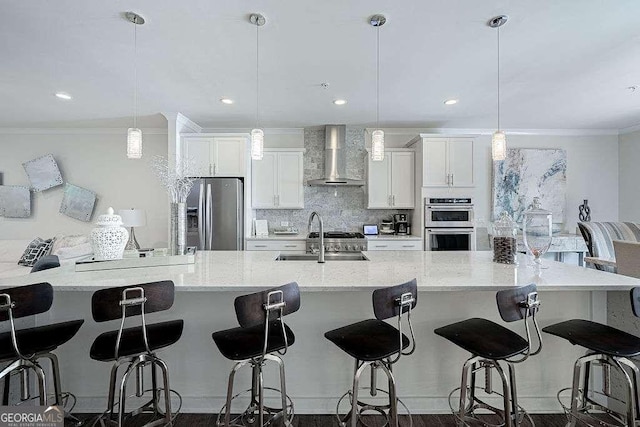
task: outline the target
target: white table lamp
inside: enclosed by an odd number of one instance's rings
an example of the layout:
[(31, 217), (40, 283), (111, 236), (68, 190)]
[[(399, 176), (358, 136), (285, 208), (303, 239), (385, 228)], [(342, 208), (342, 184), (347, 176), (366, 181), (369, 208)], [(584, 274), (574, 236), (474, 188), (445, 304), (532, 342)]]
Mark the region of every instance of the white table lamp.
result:
[(130, 227), (129, 239), (125, 248), (125, 250), (137, 250), (141, 248), (137, 241), (134, 232), (134, 227), (140, 227), (146, 225), (146, 215), (144, 210), (137, 209), (133, 209), (119, 210), (118, 214), (122, 217), (123, 226)]

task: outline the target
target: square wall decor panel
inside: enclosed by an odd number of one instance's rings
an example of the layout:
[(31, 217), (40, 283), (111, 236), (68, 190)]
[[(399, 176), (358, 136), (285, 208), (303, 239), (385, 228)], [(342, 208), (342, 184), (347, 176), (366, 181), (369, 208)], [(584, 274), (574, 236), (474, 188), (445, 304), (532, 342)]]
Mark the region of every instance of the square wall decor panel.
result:
[(62, 201), (59, 212), (72, 218), (86, 222), (90, 222), (96, 200), (96, 193), (90, 190), (67, 183), (66, 183), (64, 188)]
[(0, 215), (9, 218), (27, 218), (31, 216), (31, 193), (28, 187), (22, 186), (0, 186)]
[(543, 208), (552, 212), (553, 223), (563, 223), (565, 215), (565, 205), (567, 160), (566, 151), (561, 149), (524, 149), (516, 148), (507, 150), (506, 160), (494, 162), (493, 175), (493, 211), (494, 219), (498, 218), (503, 211), (508, 212), (517, 223), (522, 223), (524, 212), (530, 208), (534, 197), (539, 197)]
[(61, 173), (55, 160), (51, 154), (50, 154), (34, 159), (22, 164), (27, 174), (33, 191), (40, 192), (63, 184)]

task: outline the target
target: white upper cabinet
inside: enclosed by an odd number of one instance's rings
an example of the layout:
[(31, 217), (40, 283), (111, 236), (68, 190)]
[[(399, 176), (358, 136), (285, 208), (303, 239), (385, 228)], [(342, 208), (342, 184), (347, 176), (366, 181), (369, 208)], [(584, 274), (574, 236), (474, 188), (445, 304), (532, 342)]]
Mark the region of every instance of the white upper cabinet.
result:
[(383, 161), (373, 161), (367, 155), (367, 181), (368, 209), (413, 209), (415, 205), (415, 153), (411, 150), (398, 150), (385, 150), (385, 156)]
[(278, 158), (277, 153), (269, 152), (264, 152), (263, 159), (258, 161), (252, 159), (252, 208), (274, 208), (276, 203), (275, 199), (277, 192), (277, 162)]
[(243, 136), (182, 136), (183, 155), (194, 160), (200, 176), (207, 177), (245, 177), (245, 151), (247, 138)]
[(473, 138), (423, 138), (423, 186), (430, 187), (474, 187), (473, 168)]
[(303, 174), (303, 151), (277, 151), (265, 150), (263, 160), (252, 160), (252, 208), (257, 209), (304, 209)]
[(368, 209), (381, 208), (389, 208), (391, 201), (390, 197), (391, 193), (391, 156), (386, 153), (382, 161), (371, 161), (369, 153), (367, 156), (368, 160), (367, 181), (368, 205)]
[(391, 184), (392, 208), (410, 209), (414, 209), (415, 181), (415, 152), (391, 152)]

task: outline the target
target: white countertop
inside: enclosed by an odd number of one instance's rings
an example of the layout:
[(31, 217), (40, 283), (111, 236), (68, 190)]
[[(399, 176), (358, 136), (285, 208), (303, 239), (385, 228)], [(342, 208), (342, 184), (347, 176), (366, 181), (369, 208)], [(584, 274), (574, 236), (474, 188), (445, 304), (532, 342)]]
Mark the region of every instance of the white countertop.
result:
[(537, 283), (540, 290), (559, 291), (581, 291), (626, 290), (640, 285), (640, 280), (548, 260), (543, 261), (546, 268), (539, 277), (522, 256), (522, 261), (518, 267), (493, 263), (491, 251), (463, 252), (383, 251), (364, 252), (371, 261), (327, 261), (324, 265), (313, 261), (273, 261), (280, 252), (262, 251), (199, 251), (194, 265), (138, 268), (106, 271), (75, 272), (71, 265), (18, 277), (0, 279), (0, 286), (12, 286), (47, 281), (58, 291), (93, 291), (99, 288), (126, 285), (161, 280), (173, 280), (178, 291), (255, 291), (293, 281), (297, 281), (303, 291), (349, 291), (368, 290), (400, 283), (417, 278), (419, 291), (470, 291), (474, 290), (493, 291), (517, 285)]

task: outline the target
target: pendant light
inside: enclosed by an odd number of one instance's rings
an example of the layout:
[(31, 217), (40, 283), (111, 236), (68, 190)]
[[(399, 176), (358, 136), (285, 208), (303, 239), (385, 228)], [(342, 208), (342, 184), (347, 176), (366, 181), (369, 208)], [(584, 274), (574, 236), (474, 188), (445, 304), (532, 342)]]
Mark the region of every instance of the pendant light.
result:
[(386, 23), (386, 17), (378, 14), (371, 17), (370, 22), (371, 25), (376, 28), (376, 106), (376, 129), (372, 133), (371, 161), (384, 161), (384, 132), (379, 127), (379, 79), (380, 57), (380, 42), (379, 33), (380, 27)]
[(260, 14), (252, 14), (250, 17), (250, 22), (256, 26), (256, 126), (251, 132), (251, 156), (252, 160), (263, 160), (264, 144), (264, 131), (258, 126), (259, 120), (259, 29), (267, 22), (264, 16)]
[(500, 27), (507, 23), (508, 16), (504, 15), (493, 17), (488, 23), (489, 27), (497, 29), (497, 128), (492, 137), (492, 157), (493, 161), (503, 161), (506, 157), (506, 136), (500, 127)]
[(145, 23), (144, 18), (133, 12), (127, 12), (125, 15), (128, 21), (132, 22), (134, 25), (134, 56), (133, 60), (134, 66), (134, 104), (133, 127), (128, 129), (127, 134), (127, 158), (132, 159), (140, 159), (142, 156), (142, 131), (137, 126), (137, 26)]

